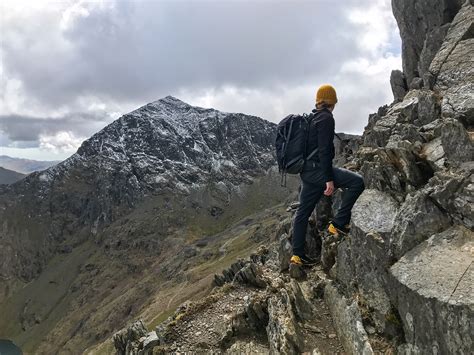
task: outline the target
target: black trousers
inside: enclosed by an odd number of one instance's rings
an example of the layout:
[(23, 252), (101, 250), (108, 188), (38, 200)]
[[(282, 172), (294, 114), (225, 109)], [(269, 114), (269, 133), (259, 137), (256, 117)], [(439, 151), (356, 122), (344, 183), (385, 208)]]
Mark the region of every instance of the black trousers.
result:
[[(300, 256), (304, 255), (304, 246), (308, 220), (316, 205), (322, 196), (326, 186), (326, 181), (318, 168), (310, 171), (303, 171), (300, 175), (302, 186), (299, 197), (300, 203), (295, 215), (293, 234), (293, 253)], [(338, 168), (333, 167), (334, 187), (343, 189), (341, 205), (332, 221), (339, 226), (346, 226), (350, 221), (352, 208), (357, 199), (365, 188), (363, 178), (358, 174), (346, 169)]]

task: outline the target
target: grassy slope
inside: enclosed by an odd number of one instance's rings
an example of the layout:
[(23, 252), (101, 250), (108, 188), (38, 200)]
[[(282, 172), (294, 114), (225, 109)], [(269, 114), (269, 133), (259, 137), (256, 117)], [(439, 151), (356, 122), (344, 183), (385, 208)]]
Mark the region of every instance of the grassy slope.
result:
[[(288, 195), (288, 190), (280, 190), (274, 176), (269, 179), (264, 179), (245, 188), (228, 201), (211, 188), (204, 192), (194, 192), (187, 198), (177, 198), (173, 196), (156, 196), (145, 200), (129, 214), (118, 220), (97, 236), (74, 248), (71, 254), (57, 255), (49, 264), (39, 278), (25, 286), (0, 305), (0, 314), (7, 315), (0, 318), (0, 337), (12, 339), (27, 353), (52, 353), (56, 351), (78, 353), (86, 348), (110, 351), (110, 343), (105, 340), (129, 321), (141, 317), (151, 328), (163, 320), (184, 300), (203, 297), (209, 291), (213, 274), (228, 266), (240, 256), (247, 256), (260, 242), (259, 235), (270, 235), (283, 212), (280, 202)], [(209, 215), (209, 206), (219, 206), (224, 212), (218, 216)], [(101, 344), (101, 348), (94, 348), (94, 344)]]
[(0, 166), (0, 184), (10, 184), (22, 179), (27, 175), (12, 170), (6, 169)]

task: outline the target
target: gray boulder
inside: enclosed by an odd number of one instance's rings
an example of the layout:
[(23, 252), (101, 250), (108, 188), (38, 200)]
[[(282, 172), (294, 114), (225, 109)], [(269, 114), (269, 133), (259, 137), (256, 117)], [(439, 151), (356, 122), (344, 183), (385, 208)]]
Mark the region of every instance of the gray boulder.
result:
[(358, 290), (365, 303), (373, 310), (373, 320), (378, 330), (383, 332), (385, 329), (386, 317), (391, 311), (390, 301), (386, 291), (387, 279), (387, 271), (392, 262), (389, 252), (389, 245), (393, 223), (398, 207), (397, 202), (390, 196), (379, 191), (369, 189), (364, 191), (354, 206), (353, 210), (350, 239), (350, 252), (346, 248), (344, 253), (338, 254), (337, 259), (337, 279), (341, 282), (348, 282), (343, 285), (351, 290), (353, 281), (358, 284)]
[(410, 251), (390, 268), (390, 293), (393, 301), (397, 308), (402, 320), (406, 341), (414, 348), (421, 353), (455, 354), (453, 353), (466, 354), (471, 353), (474, 345), (472, 335), (472, 321), (474, 317), (473, 287), (474, 283), (474, 237), (471, 231), (462, 227), (454, 227), (433, 236)]
[(429, 69), (431, 75), (435, 77), (435, 81), (434, 90), (441, 92), (443, 96), (442, 107), (443, 116), (448, 117), (453, 117), (460, 120), (467, 126), (474, 124), (474, 98), (472, 94), (474, 90), (474, 63), (472, 58), (474, 57), (474, 7), (470, 1), (466, 1), (464, 5), (454, 19), (441, 48), (434, 58)]
[(142, 348), (142, 341), (148, 336), (148, 332), (142, 320), (138, 320), (127, 327), (114, 334), (113, 340), (117, 355), (136, 355), (144, 353), (140, 352)]
[(444, 119), (442, 124), (436, 128), (436, 138), (424, 144), (421, 151), (421, 156), (429, 162), (433, 170), (439, 170), (447, 167), (459, 165), (460, 163), (472, 161), (474, 157), (474, 147), (471, 141), (468, 133), (462, 124), (458, 121), (454, 119)]
[(394, 226), (390, 240), (390, 252), (397, 260), (401, 257), (408, 251), (432, 235), (445, 229), (450, 225), (450, 220), (444, 211), (441, 211), (429, 197), (425, 191), (421, 190), (412, 195), (408, 195), (406, 199), (396, 214), (394, 221)]
[(398, 70), (392, 70), (390, 78), (390, 83), (395, 102), (402, 101), (404, 97), (408, 90), (407, 91), (407, 86), (405, 78), (402, 71)]
[(363, 327), (362, 320), (356, 301), (348, 299), (342, 294), (337, 289), (333, 284), (329, 283), (325, 288), (324, 297), (334, 320), (334, 324), (345, 350), (348, 354), (359, 355), (365, 355), (374, 354), (366, 332)]

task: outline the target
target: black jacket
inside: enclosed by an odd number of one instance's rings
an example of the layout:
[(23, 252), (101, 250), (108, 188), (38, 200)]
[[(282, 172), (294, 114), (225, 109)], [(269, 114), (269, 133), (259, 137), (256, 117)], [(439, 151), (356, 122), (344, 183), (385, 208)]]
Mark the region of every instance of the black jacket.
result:
[(335, 153), (334, 144), (333, 142), (334, 138), (335, 122), (331, 111), (325, 109), (319, 110), (313, 109), (311, 123), (309, 133), (307, 148), (307, 157), (317, 148), (319, 152), (313, 156), (315, 157), (310, 158), (306, 164), (306, 169), (311, 169), (312, 166), (322, 170), (326, 182), (333, 181), (332, 163)]

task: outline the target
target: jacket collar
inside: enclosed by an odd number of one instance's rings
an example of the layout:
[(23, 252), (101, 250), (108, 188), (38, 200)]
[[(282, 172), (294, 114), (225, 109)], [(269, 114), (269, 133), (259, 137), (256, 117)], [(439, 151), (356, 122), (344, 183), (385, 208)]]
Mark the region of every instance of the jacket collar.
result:
[(316, 113), (325, 111), (331, 114), (333, 113), (328, 109), (325, 107), (321, 109), (314, 108), (313, 110), (312, 108), (312, 113)]

